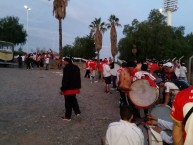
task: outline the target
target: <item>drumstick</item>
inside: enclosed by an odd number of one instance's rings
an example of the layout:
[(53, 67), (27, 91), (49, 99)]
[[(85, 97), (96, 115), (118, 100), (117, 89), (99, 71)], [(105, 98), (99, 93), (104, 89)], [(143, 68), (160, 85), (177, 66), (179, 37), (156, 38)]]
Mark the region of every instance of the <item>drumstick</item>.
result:
[(149, 126), (147, 125), (145, 125), (146, 128), (150, 130), (151, 134), (157, 143), (158, 142), (159, 142), (155, 136), (152, 132)]
[(150, 131), (152, 135), (156, 141), (157, 142), (159, 142), (153, 133), (151, 129), (150, 130)]

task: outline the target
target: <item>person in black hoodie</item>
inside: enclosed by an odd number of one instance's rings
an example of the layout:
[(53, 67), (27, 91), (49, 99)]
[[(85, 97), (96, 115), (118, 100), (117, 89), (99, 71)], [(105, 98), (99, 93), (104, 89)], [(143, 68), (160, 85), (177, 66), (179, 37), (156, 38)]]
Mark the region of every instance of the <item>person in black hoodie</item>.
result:
[(65, 103), (65, 117), (62, 117), (64, 121), (71, 121), (72, 109), (73, 109), (75, 114), (79, 119), (80, 117), (80, 111), (78, 102), (76, 98), (76, 94), (80, 93), (81, 83), (80, 69), (79, 68), (77, 65), (73, 64), (71, 59), (69, 58), (64, 58), (64, 62), (65, 66), (63, 69), (63, 76), (61, 90), (61, 95), (64, 95)]

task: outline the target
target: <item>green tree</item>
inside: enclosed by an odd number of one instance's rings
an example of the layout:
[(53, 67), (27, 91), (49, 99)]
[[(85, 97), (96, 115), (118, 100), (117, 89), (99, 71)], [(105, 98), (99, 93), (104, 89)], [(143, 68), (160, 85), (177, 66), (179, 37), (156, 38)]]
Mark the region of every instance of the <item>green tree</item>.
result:
[(2, 41), (6, 41), (14, 43), (16, 45), (22, 44), (21, 45), (25, 44), (27, 35), (26, 30), (25, 32), (24, 27), (23, 25), (19, 23), (19, 19), (18, 17), (8, 16), (4, 18), (1, 18), (0, 21), (0, 40)]
[(121, 24), (119, 24), (119, 18), (118, 18), (114, 15), (110, 15), (110, 18), (108, 19), (109, 23), (107, 24), (106, 25), (109, 30), (110, 28), (110, 33), (111, 47), (111, 53), (113, 57), (114, 62), (115, 60), (115, 56), (117, 53), (117, 35), (116, 26), (121, 26)]
[(66, 15), (66, 8), (68, 0), (54, 0), (53, 5), (53, 15), (54, 15), (57, 20), (58, 18), (59, 24), (59, 56), (62, 57), (62, 19), (64, 19)]
[(64, 56), (72, 56), (73, 46), (69, 45), (65, 45), (62, 50), (63, 57)]
[(125, 59), (126, 55), (124, 54), (127, 54), (128, 58), (126, 59), (133, 59), (133, 56), (131, 52), (133, 45), (136, 45), (138, 51), (137, 52), (137, 57), (140, 58), (153, 58), (162, 59), (178, 57), (178, 58), (184, 55), (185, 57), (189, 56), (192, 52), (191, 45), (192, 39), (191, 34), (186, 37), (184, 36), (184, 32), (185, 28), (183, 26), (175, 27), (167, 26), (166, 21), (166, 17), (161, 14), (158, 10), (152, 10), (149, 15), (148, 19), (144, 21), (140, 22), (139, 21), (135, 19), (133, 20), (131, 25), (125, 25), (123, 31), (124, 36), (125, 34), (125, 38), (122, 38), (119, 42), (118, 48), (119, 46), (120, 59)]
[(99, 61), (100, 55), (100, 51), (102, 48), (102, 43), (103, 37), (102, 35), (107, 29), (105, 25), (105, 22), (103, 22), (102, 23), (101, 18), (94, 18), (96, 19), (92, 22), (91, 23), (89, 26), (91, 30), (92, 36), (93, 34), (95, 44), (95, 48), (97, 52), (98, 56), (97, 54), (97, 62)]

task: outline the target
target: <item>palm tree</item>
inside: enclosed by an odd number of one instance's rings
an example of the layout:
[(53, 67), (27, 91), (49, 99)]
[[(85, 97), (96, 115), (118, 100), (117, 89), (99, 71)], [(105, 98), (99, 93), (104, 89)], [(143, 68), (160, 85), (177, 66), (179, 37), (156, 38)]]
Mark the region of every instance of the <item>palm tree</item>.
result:
[(106, 25), (109, 30), (110, 28), (110, 33), (111, 47), (111, 51), (114, 62), (115, 60), (115, 56), (117, 53), (117, 35), (116, 28), (114, 27), (119, 26), (121, 26), (121, 24), (119, 24), (119, 18), (118, 18), (114, 15), (110, 15), (110, 18), (108, 19), (109, 23), (107, 24)]
[(59, 56), (62, 57), (62, 19), (64, 19), (66, 15), (66, 11), (67, 1), (69, 0), (54, 0), (53, 3), (53, 14), (55, 17), (55, 18), (59, 20)]
[(102, 41), (103, 37), (102, 34), (107, 30), (105, 24), (105, 22), (101, 22), (101, 18), (94, 18), (96, 19), (92, 22), (91, 23), (89, 26), (91, 29), (91, 33), (94, 38), (95, 46), (95, 48), (97, 52), (97, 62), (99, 62), (100, 51), (102, 48)]

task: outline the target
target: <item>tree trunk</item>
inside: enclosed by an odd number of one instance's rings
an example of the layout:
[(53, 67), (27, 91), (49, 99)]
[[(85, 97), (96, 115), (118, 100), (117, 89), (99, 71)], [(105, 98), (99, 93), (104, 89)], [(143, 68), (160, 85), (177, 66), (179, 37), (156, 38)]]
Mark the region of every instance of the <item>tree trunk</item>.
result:
[(113, 59), (114, 62), (115, 60), (115, 56), (117, 52), (117, 35), (115, 27), (115, 25), (112, 25), (111, 28), (110, 35), (111, 39), (110, 37), (111, 41), (111, 51)]
[(59, 19), (59, 55), (62, 59), (63, 56), (62, 51), (62, 21), (63, 20)]

